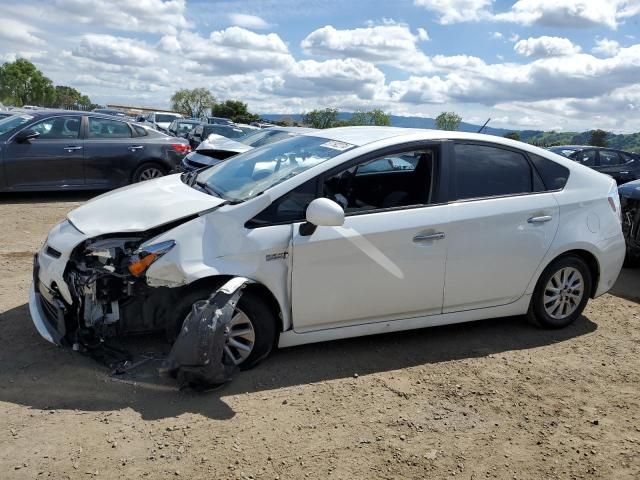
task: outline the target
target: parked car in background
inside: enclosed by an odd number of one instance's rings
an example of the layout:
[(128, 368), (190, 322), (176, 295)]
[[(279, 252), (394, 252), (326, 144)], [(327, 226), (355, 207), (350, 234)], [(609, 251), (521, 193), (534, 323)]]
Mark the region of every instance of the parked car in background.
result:
[(234, 122), (230, 119), (222, 117), (208, 116), (202, 118), (202, 122), (205, 123), (209, 124), (228, 125), (234, 125)]
[(633, 180), (640, 179), (640, 154), (632, 153), (614, 149), (600, 147), (567, 145), (548, 148), (551, 152), (557, 153), (614, 178), (619, 185)]
[(186, 137), (190, 144), (192, 149), (196, 149), (202, 141), (206, 140), (211, 134), (223, 137), (235, 139), (243, 137), (247, 134), (243, 129), (231, 125), (213, 124), (200, 124), (191, 130)]
[(252, 125), (236, 123), (235, 122), (234, 127), (241, 129), (245, 134), (253, 133), (259, 130), (260, 130), (260, 128)]
[[(211, 169), (168, 177), (106, 194), (68, 213), (67, 220), (53, 228), (35, 261), (29, 308), (36, 328), (47, 341), (69, 345), (79, 340), (98, 343), (107, 336), (133, 332), (165, 330), (171, 339), (181, 332), (192, 334), (184, 348), (211, 345), (217, 333), (210, 320), (231, 313), (223, 338), (226, 361), (248, 368), (263, 360), (273, 348), (492, 318), (523, 315), (540, 327), (555, 329), (569, 326), (580, 317), (589, 299), (602, 295), (614, 285), (624, 259), (625, 244), (620, 225), (618, 191), (613, 180), (549, 151), (495, 136), (456, 132), (380, 127), (351, 127), (311, 131), (238, 155)], [(226, 301), (188, 333), (182, 327), (217, 290)], [(222, 359), (203, 357), (203, 364), (176, 365), (194, 373)], [(388, 165), (386, 169), (365, 167), (372, 164)]]
[(235, 139), (210, 136), (205, 140), (192, 152), (183, 159), (181, 166), (182, 170), (186, 171), (190, 171), (214, 165), (226, 159), (239, 153), (245, 152), (280, 140), (316, 130), (311, 128), (291, 127), (274, 127), (270, 128), (258, 130), (257, 132)]
[(276, 126), (278, 126), (272, 123), (255, 121), (250, 123), (250, 125), (259, 128), (267, 128)]
[(188, 119), (174, 119), (171, 123), (167, 129), (167, 133), (174, 136), (178, 137), (187, 138), (190, 132), (196, 127), (202, 123), (198, 120)]
[(176, 119), (182, 118), (182, 115), (177, 113), (163, 112), (151, 112), (145, 116), (145, 121), (161, 132), (167, 133), (167, 130), (172, 121)]
[(125, 113), (119, 110), (114, 109), (102, 108), (97, 108), (92, 110), (92, 112), (96, 113), (100, 113), (105, 115), (109, 115), (113, 116), (126, 118), (127, 116)]
[(177, 167), (190, 148), (186, 140), (172, 137), (134, 123), (97, 113), (56, 110), (47, 110), (19, 114), (0, 120), (0, 191), (79, 189), (107, 189), (166, 175)]

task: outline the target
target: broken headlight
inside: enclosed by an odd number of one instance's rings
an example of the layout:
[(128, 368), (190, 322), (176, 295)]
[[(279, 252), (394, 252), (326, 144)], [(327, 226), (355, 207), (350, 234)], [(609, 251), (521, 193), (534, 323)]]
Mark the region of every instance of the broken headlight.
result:
[(168, 240), (159, 243), (143, 247), (135, 251), (128, 264), (128, 271), (133, 275), (137, 277), (141, 276), (148, 269), (150, 265), (174, 247), (176, 243), (174, 240)]

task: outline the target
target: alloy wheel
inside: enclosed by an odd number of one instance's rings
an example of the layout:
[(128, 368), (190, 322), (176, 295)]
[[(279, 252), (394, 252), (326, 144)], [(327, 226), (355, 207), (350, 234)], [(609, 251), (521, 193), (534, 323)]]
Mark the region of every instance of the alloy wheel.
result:
[(150, 167), (145, 169), (139, 174), (139, 181), (144, 181), (153, 179), (161, 177), (164, 175), (162, 171), (158, 168), (154, 167)]
[(224, 348), (225, 356), (236, 365), (241, 364), (252, 352), (255, 342), (255, 330), (248, 316), (243, 312), (236, 308), (234, 315), (225, 330), (226, 344)]
[(545, 312), (551, 317), (557, 320), (563, 319), (571, 315), (577, 310), (583, 299), (585, 291), (585, 285), (583, 277), (579, 270), (573, 267), (564, 267), (559, 270), (549, 279), (545, 288), (543, 299)]

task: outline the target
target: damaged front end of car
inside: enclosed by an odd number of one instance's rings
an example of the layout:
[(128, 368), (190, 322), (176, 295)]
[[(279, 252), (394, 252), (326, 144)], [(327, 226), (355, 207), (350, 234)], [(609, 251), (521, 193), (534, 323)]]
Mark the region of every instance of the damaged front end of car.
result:
[(140, 248), (140, 244), (146, 239), (141, 237), (108, 236), (89, 240), (77, 246), (72, 253), (67, 264), (64, 277), (74, 300), (71, 306), (77, 322), (67, 334), (68, 340), (73, 340), (74, 344), (82, 343), (81, 339), (89, 337), (104, 338), (120, 335), (149, 332), (165, 328), (168, 320), (166, 313), (171, 304), (167, 302), (173, 295), (165, 289), (148, 287), (144, 273), (152, 264), (175, 246), (175, 241), (167, 241)]

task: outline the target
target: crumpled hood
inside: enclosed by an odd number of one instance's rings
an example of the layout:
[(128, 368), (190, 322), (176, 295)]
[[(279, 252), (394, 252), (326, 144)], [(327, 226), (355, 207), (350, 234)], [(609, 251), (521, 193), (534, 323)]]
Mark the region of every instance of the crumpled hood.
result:
[(142, 232), (218, 206), (224, 203), (223, 199), (198, 191), (181, 182), (180, 175), (176, 174), (127, 186), (99, 196), (70, 212), (67, 217), (74, 226), (89, 237), (111, 233)]
[(241, 153), (254, 149), (252, 147), (240, 142), (218, 135), (212, 134), (197, 147), (195, 151), (202, 150), (217, 150)]

